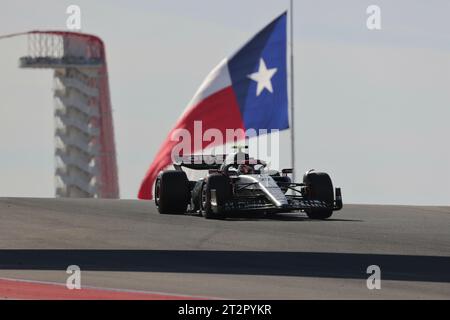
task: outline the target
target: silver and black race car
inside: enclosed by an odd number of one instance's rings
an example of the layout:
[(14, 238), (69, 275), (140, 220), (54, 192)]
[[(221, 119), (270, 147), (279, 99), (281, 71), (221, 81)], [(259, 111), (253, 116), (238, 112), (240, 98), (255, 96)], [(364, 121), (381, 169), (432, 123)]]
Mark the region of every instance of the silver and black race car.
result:
[[(229, 155), (197, 156), (190, 156), (180, 157), (174, 165), (175, 170), (167, 170), (160, 173), (156, 181), (154, 193), (156, 206), (161, 214), (172, 214), (199, 213), (206, 218), (221, 218), (236, 212), (244, 212), (263, 211), (267, 213), (303, 211), (312, 219), (327, 219), (332, 215), (333, 211), (340, 210), (343, 206), (340, 187), (335, 189), (328, 174), (311, 170), (304, 174), (302, 183), (291, 182), (292, 169), (284, 169), (280, 172), (266, 169), (266, 162), (248, 157), (248, 153), (238, 152)], [(189, 181), (183, 168), (198, 170), (208, 170), (206, 176), (196, 181)]]

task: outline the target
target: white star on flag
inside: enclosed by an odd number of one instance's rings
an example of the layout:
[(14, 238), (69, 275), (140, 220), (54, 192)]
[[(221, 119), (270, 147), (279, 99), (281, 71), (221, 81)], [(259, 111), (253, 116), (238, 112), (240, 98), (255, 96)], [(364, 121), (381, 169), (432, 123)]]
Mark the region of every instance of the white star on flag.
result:
[(257, 82), (257, 87), (256, 96), (259, 96), (264, 89), (266, 89), (270, 92), (273, 93), (272, 82), (271, 84), (271, 79), (277, 71), (277, 68), (267, 69), (266, 65), (263, 59), (261, 57), (258, 72), (253, 73), (249, 75), (248, 74), (248, 78)]

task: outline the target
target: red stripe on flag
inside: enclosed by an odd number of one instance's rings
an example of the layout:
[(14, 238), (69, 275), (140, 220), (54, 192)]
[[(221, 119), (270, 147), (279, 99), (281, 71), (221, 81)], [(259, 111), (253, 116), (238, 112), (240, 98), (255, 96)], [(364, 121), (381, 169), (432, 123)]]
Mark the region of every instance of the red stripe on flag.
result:
[[(192, 137), (191, 146), (192, 153), (200, 151), (195, 148), (194, 141), (194, 121), (202, 121), (202, 126), (203, 132), (209, 129), (215, 128), (222, 132), (224, 139), (224, 144), (226, 141), (226, 129), (245, 129), (237, 100), (234, 92), (231, 86), (223, 89), (213, 94), (187, 110), (187, 111), (177, 123), (160, 148), (153, 162), (150, 166), (141, 185), (138, 196), (139, 199), (152, 199), (152, 191), (153, 184), (159, 172), (166, 167), (172, 164), (171, 157), (172, 148), (180, 142), (176, 141), (171, 141), (170, 137), (176, 129), (185, 129), (189, 131)], [(200, 149), (215, 145), (214, 142), (207, 141), (203, 141)]]

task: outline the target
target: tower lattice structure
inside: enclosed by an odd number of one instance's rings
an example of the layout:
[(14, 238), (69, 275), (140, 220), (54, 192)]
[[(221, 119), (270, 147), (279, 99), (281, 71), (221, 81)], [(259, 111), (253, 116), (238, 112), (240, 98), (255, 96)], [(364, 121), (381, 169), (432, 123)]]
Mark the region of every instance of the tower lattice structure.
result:
[(54, 31), (32, 31), (27, 33), (28, 39), (28, 54), (18, 61), (21, 68), (46, 68), (54, 70), (54, 82), (53, 86), (54, 102), (55, 134), (55, 196), (60, 197), (82, 197), (119, 198), (119, 191), (113, 121), (109, 90), (108, 75), (104, 44), (102, 40), (95, 36), (81, 33)]

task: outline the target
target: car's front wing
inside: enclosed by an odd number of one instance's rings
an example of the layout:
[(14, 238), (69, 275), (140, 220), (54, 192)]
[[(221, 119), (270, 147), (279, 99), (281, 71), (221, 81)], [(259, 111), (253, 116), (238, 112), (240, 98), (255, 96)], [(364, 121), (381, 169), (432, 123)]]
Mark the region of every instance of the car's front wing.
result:
[(278, 207), (271, 203), (263, 197), (235, 197), (226, 202), (219, 208), (217, 204), (214, 190), (212, 190), (211, 201), (212, 208), (214, 212), (223, 211), (227, 212), (236, 211), (273, 211), (282, 212), (297, 211), (311, 209), (330, 209), (335, 211), (341, 209), (343, 205), (342, 202), (341, 192), (339, 188), (336, 188), (336, 200), (332, 203), (328, 203), (324, 201), (316, 200), (307, 200), (300, 196), (286, 195), (289, 204)]

